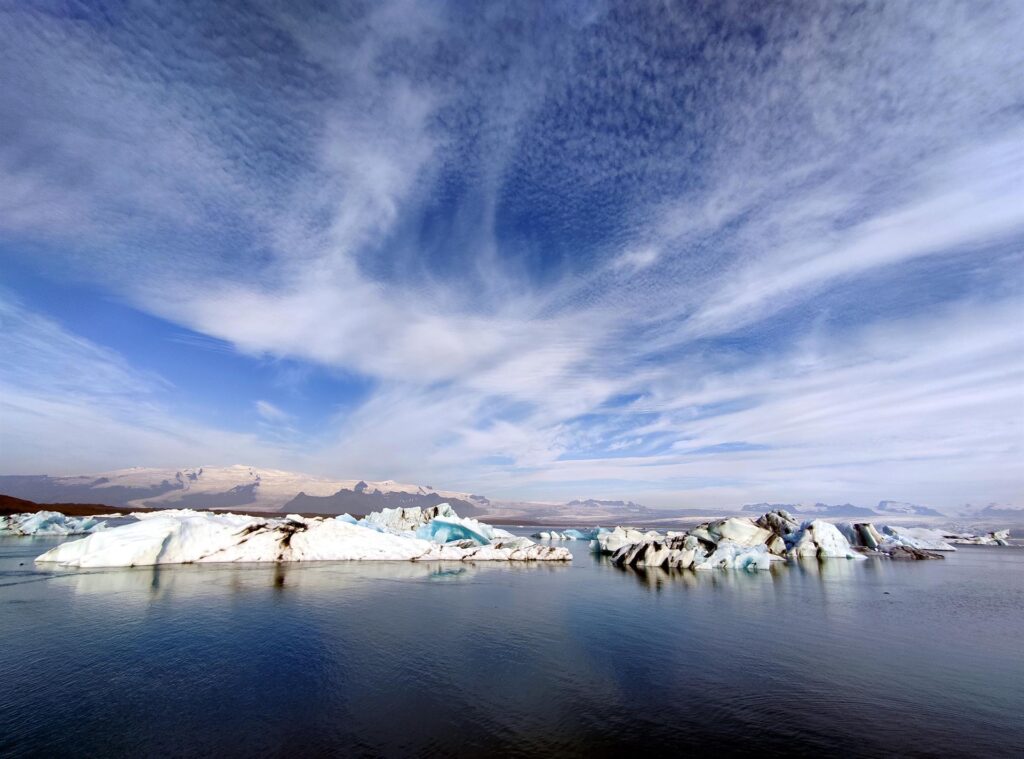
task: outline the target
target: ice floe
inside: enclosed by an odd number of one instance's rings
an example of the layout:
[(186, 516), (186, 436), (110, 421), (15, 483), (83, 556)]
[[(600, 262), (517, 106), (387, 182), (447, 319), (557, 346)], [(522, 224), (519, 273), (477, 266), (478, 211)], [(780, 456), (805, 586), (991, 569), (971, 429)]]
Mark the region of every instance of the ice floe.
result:
[(560, 532), (553, 530), (534, 533), (531, 537), (543, 540), (562, 541), (593, 540), (597, 539), (600, 535), (610, 532), (609, 528), (597, 527), (592, 529), (586, 530), (574, 529), (570, 528)]
[[(863, 560), (872, 555), (897, 559), (942, 559), (941, 554), (934, 552), (955, 550), (956, 537), (936, 530), (864, 523), (833, 523), (820, 519), (799, 522), (785, 510), (775, 510), (757, 518), (735, 517), (709, 522), (682, 533), (645, 533), (628, 528), (618, 527), (593, 542), (594, 550), (611, 554), (611, 561), (618, 566), (675, 568), (700, 570), (721, 569), (767, 570), (776, 562), (804, 558)], [(1000, 532), (974, 539), (1007, 543), (1008, 533)]]
[(1010, 529), (1003, 529), (1005, 530), (993, 531), (982, 535), (966, 534), (946, 534), (944, 538), (955, 544), (978, 545), (1005, 546), (1009, 546)]
[(625, 546), (645, 541), (653, 541), (662, 540), (665, 536), (655, 531), (643, 531), (632, 528), (618, 526), (611, 530), (600, 534), (591, 542), (592, 550), (599, 553), (612, 554)]
[(30, 536), (60, 536), (86, 534), (107, 528), (104, 518), (94, 516), (72, 517), (53, 511), (40, 511), (32, 513), (19, 513), (0, 517), (0, 534), (5, 535)]
[(540, 545), (471, 519), (460, 518), (446, 503), (426, 509), (387, 509), (356, 521), (346, 515), (336, 518), (291, 516), (268, 518), (185, 510), (163, 511), (145, 515), (136, 522), (62, 544), (38, 557), (35, 561), (71, 567), (103, 567), (193, 563), (388, 560), (411, 561), (570, 561), (571, 553), (565, 548)]

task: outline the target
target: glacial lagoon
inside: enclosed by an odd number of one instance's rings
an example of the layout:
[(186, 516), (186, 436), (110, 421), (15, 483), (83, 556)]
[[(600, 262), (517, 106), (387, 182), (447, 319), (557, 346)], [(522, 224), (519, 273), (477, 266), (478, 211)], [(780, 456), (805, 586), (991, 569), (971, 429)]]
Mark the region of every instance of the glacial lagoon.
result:
[(1024, 549), (965, 546), (942, 561), (803, 559), (760, 572), (706, 572), (622, 569), (574, 541), (572, 563), (414, 563), (406, 562), (195, 565), (62, 571), (33, 564), (34, 558), (62, 541), (58, 538), (0, 538), (0, 715), (0, 754), (7, 756), (103, 755), (108, 756), (179, 755), (264, 756), (310, 754), (408, 756), (489, 755), (610, 756), (657, 746), (712, 754), (728, 750), (806, 755), (840, 752), (846, 756), (1020, 756), (1024, 740)]

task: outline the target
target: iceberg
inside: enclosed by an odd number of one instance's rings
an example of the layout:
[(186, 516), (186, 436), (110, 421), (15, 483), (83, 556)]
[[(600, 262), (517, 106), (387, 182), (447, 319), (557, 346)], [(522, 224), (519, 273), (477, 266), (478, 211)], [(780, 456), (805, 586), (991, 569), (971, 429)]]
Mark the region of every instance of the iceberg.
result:
[(946, 530), (923, 527), (910, 527), (884, 524), (876, 526), (870, 523), (847, 523), (837, 525), (853, 545), (888, 554), (895, 558), (898, 553), (902, 559), (912, 555), (916, 558), (942, 558), (932, 552), (952, 552), (957, 550), (956, 545), (984, 545), (1009, 546), (1009, 530), (994, 531), (983, 535), (953, 532)]
[(676, 535), (662, 541), (652, 540), (624, 546), (612, 556), (612, 563), (618, 566), (643, 567), (660, 567), (697, 570), (732, 569), (752, 571), (770, 569), (771, 563), (786, 561), (783, 557), (770, 553), (766, 545), (746, 546), (728, 539), (722, 539), (709, 554), (699, 540), (691, 535), (686, 536)]
[(661, 534), (655, 531), (645, 532), (632, 528), (617, 526), (612, 530), (601, 532), (591, 542), (592, 551), (605, 554), (613, 554), (624, 546), (644, 541), (656, 541), (665, 538)]
[(840, 529), (833, 524), (820, 519), (806, 521), (798, 531), (787, 536), (788, 556), (793, 557), (844, 558), (862, 560), (866, 558), (862, 553), (856, 551)]
[(499, 530), (470, 518), (460, 518), (456, 516), (437, 516), (416, 530), (416, 537), (438, 543), (447, 543), (460, 540), (471, 540), (480, 545), (488, 545), (495, 537), (512, 538), (511, 534), (503, 530)]
[(387, 509), (360, 520), (289, 515), (280, 519), (184, 510), (154, 512), (132, 524), (112, 528), (57, 546), (35, 560), (67, 567), (103, 567), (195, 563), (242, 562), (347, 561), (571, 561), (571, 553), (565, 548), (539, 545), (471, 519), (460, 519), (447, 503), (426, 509)]
[(758, 525), (750, 519), (734, 517), (710, 523), (706, 531), (718, 541), (727, 540), (739, 545), (750, 548), (765, 544), (772, 535), (772, 531)]
[(399, 534), (415, 530), (436, 518), (458, 518), (457, 514), (448, 503), (443, 503), (424, 509), (419, 507), (403, 508), (385, 508), (378, 512), (370, 513), (358, 522), (361, 525), (382, 532), (388, 532)]
[(772, 564), (800, 557), (835, 558), (862, 560), (866, 558), (838, 526), (820, 519), (799, 523), (788, 513), (781, 510), (767, 513), (756, 519), (734, 517), (703, 524), (687, 532), (669, 533), (665, 536), (618, 527), (594, 541), (594, 550), (612, 554), (612, 563), (618, 566), (643, 567), (658, 567), (701, 570), (732, 569), (753, 571), (770, 569)]
[(927, 551), (955, 551), (956, 547), (948, 543), (942, 530), (935, 530), (921, 527), (917, 528), (887, 525), (882, 525), (883, 545), (887, 538), (892, 538), (895, 543)]
[(40, 511), (33, 513), (22, 513), (0, 516), (0, 535), (35, 536), (60, 536), (86, 534), (105, 529), (107, 525), (103, 518), (94, 516), (72, 517), (53, 511)]
[(770, 554), (765, 544), (747, 546), (725, 539), (720, 542), (713, 553), (702, 560), (694, 564), (694, 569), (700, 570), (723, 569), (733, 569), (750, 571), (763, 570), (769, 570), (772, 561), (786, 561), (783, 557)]
[(571, 528), (560, 532), (553, 530), (534, 533), (531, 537), (543, 540), (564, 541), (589, 540), (594, 540), (603, 534), (611, 531), (607, 528), (597, 527), (590, 530), (583, 530)]
[(993, 531), (982, 535), (964, 534), (960, 534), (944, 535), (954, 544), (1009, 546), (1010, 529), (1003, 529), (1005, 530)]

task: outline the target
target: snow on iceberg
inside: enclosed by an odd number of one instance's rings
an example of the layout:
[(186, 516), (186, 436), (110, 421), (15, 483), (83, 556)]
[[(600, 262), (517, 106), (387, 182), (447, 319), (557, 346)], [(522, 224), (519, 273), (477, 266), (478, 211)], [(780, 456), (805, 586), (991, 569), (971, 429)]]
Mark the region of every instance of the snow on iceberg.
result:
[(102, 518), (93, 516), (72, 517), (53, 511), (40, 511), (33, 513), (19, 513), (0, 517), (0, 534), (24, 536), (60, 536), (86, 534), (105, 529), (107, 525)]
[[(103, 567), (190, 563), (388, 560), (411, 561), (569, 561), (572, 554), (565, 548), (538, 545), (475, 521), (461, 519), (445, 503), (426, 510), (400, 509), (372, 514), (354, 525), (351, 520), (291, 515), (280, 519), (191, 511), (155, 512), (132, 524), (113, 528), (58, 546), (38, 557), (35, 561), (71, 567)], [(439, 517), (442, 521), (430, 531), (419, 532)]]
[(378, 512), (372, 512), (359, 521), (360, 525), (382, 532), (389, 532), (395, 534), (402, 534), (415, 530), (436, 518), (458, 518), (458, 516), (448, 503), (443, 503), (424, 509), (419, 507), (403, 508), (385, 508)]

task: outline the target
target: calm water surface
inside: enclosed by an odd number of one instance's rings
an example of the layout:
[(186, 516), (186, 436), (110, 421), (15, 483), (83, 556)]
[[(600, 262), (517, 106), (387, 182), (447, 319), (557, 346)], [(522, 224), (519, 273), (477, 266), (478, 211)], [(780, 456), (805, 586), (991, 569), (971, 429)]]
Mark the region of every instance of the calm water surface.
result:
[(1021, 756), (1024, 752), (1024, 549), (968, 547), (938, 562), (810, 561), (761, 574), (619, 571), (575, 543), (570, 566), (382, 564), (226, 565), (49, 572), (36, 569), (31, 560), (59, 540), (0, 537), (0, 756), (59, 756), (500, 755), (613, 756), (632, 750), (813, 754), (856, 756)]

